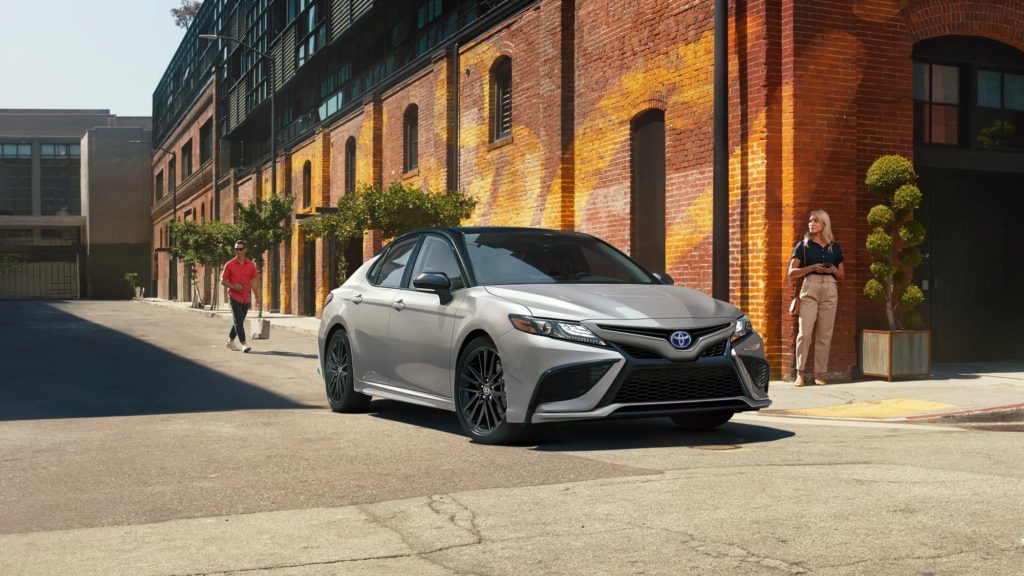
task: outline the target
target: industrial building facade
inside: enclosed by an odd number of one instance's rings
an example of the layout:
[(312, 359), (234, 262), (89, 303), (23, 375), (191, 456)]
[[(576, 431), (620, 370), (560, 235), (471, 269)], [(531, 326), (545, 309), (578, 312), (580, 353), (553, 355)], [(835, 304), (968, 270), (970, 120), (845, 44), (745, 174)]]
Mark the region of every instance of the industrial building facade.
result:
[[(479, 201), (468, 224), (533, 226), (580, 230), (605, 238), (652, 270), (665, 270), (680, 284), (711, 292), (713, 33), (713, 1), (626, 2), (606, 0), (206, 0), (154, 94), (154, 144), (153, 268), (160, 296), (182, 296), (186, 271), (166, 258), (168, 219), (231, 218), (234, 199), (249, 201), (277, 191), (295, 193), (294, 235), (268, 258), (263, 277), (264, 301), (282, 312), (315, 315), (333, 284), (329, 244), (304, 239), (297, 223), (334, 204), (359, 183), (405, 182), (436, 192), (463, 189)], [(878, 155), (897, 153), (915, 159), (926, 200), (919, 215), (929, 230), (928, 259), (915, 278), (926, 291), (925, 311), (936, 361), (1022, 359), (1020, 339), (999, 338), (990, 327), (1022, 320), (1020, 307), (999, 306), (984, 286), (1020, 286), (1020, 266), (1004, 266), (1024, 245), (1012, 215), (1021, 211), (1024, 169), (1024, 0), (733, 0), (729, 5), (730, 300), (748, 312), (765, 338), (769, 361), (786, 376), (792, 373), (795, 321), (784, 313), (793, 288), (784, 280), (789, 257), (812, 209), (827, 209), (847, 260), (828, 372), (845, 376), (858, 371), (858, 330), (878, 326), (882, 310), (860, 294), (868, 277), (865, 214), (875, 202), (863, 184), (865, 170)], [(275, 112), (277, 183), (270, 185), (271, 94)], [(383, 239), (371, 233), (364, 240), (363, 255), (372, 254)], [(214, 297), (212, 270), (198, 288)], [(211, 33), (243, 42), (201, 39)], [(981, 269), (985, 282), (964, 280)]]
[(142, 287), (148, 286), (151, 224), (147, 216), (150, 200), (150, 151), (142, 142), (148, 141), (151, 123), (149, 117), (119, 117), (106, 110), (37, 109), (1, 109), (0, 114), (0, 299), (124, 298), (133, 294), (123, 275), (135, 272)]

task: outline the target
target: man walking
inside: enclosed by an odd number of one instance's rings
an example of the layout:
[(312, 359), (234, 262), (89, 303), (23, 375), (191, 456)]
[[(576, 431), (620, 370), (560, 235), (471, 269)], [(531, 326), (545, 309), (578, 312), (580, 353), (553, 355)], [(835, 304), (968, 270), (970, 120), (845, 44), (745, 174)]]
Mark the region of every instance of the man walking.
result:
[[(229, 340), (226, 346), (232, 350), (240, 350), (247, 353), (252, 348), (247, 345), (244, 324), (247, 313), (252, 303), (258, 304), (257, 292), (251, 285), (252, 280), (257, 277), (258, 271), (254, 262), (246, 257), (246, 246), (243, 240), (237, 240), (234, 246), (235, 257), (226, 264), (221, 276), (221, 284), (228, 288), (229, 299), (232, 310), (233, 324), (229, 334)], [(236, 334), (241, 345), (240, 349), (235, 343)]]

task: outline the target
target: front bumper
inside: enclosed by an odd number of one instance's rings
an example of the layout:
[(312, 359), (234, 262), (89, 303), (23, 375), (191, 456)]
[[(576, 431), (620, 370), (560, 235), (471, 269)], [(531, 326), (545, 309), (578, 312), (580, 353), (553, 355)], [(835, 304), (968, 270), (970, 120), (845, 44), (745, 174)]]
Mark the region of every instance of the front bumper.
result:
[[(545, 344), (553, 343), (557, 350), (554, 355), (549, 345), (531, 361), (529, 354), (502, 354), (505, 363), (506, 389), (509, 394), (509, 421), (536, 423), (613, 418), (665, 416), (690, 412), (727, 411), (734, 412), (759, 410), (771, 404), (768, 394), (768, 364), (764, 360), (763, 341), (754, 333), (734, 343), (729, 342), (728, 336), (715, 335), (697, 349), (689, 360), (667, 359), (650, 346), (651, 354), (645, 354), (640, 346), (613, 344), (608, 348), (581, 345), (547, 339)], [(508, 335), (513, 341), (528, 336), (535, 346), (538, 337), (514, 332)]]

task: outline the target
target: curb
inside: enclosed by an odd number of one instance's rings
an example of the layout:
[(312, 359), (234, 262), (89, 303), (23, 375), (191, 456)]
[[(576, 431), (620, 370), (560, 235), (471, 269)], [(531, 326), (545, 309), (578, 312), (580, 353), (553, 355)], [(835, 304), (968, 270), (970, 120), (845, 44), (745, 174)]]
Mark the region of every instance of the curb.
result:
[[(160, 301), (148, 300), (144, 299), (139, 302), (172, 310), (180, 310), (189, 312), (210, 318), (221, 319), (231, 322), (230, 312), (200, 309), (189, 307), (182, 307), (166, 304)], [(285, 320), (282, 318), (273, 318), (263, 317), (271, 321), (272, 329), (281, 330), (293, 333), (309, 336), (316, 336), (318, 331), (302, 327), (280, 323), (275, 323), (274, 320)], [(248, 321), (256, 317), (255, 315), (247, 318)]]
[(972, 416), (991, 416), (995, 421), (1001, 416), (1015, 416), (1017, 412), (1024, 410), (1024, 404), (1016, 404), (1002, 406), (935, 414), (931, 414), (911, 416), (906, 417), (904, 420), (918, 422), (926, 422), (931, 420), (968, 418)]

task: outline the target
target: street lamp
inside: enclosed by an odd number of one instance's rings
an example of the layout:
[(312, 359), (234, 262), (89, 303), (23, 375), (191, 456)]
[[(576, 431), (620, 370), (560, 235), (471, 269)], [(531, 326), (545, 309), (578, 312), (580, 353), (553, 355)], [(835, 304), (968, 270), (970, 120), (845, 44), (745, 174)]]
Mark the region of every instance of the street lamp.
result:
[[(168, 174), (168, 184), (171, 190), (172, 198), (172, 222), (176, 222), (176, 213), (177, 209), (176, 194), (176, 189), (177, 169), (176, 154), (174, 150), (170, 150), (154, 143), (150, 142), (151, 146), (164, 152), (170, 155), (174, 164), (175, 174)], [(169, 284), (170, 300), (176, 300), (177, 292), (176, 273), (174, 273), (175, 281)], [(169, 251), (169, 267), (176, 272), (176, 260), (173, 252)], [(168, 228), (168, 245), (173, 247), (173, 231), (174, 227), (173, 225)], [(142, 143), (142, 140), (131, 140), (130, 143)]]
[(269, 63), (270, 82), (270, 130), (271, 148), (270, 152), (271, 160), (271, 194), (276, 196), (276, 147), (275, 126), (276, 122), (275, 111), (275, 98), (276, 86), (274, 72), (273, 58), (267, 54), (242, 41), (232, 37), (214, 34), (199, 34), (198, 37), (205, 40), (224, 40), (235, 43), (251, 51)]

